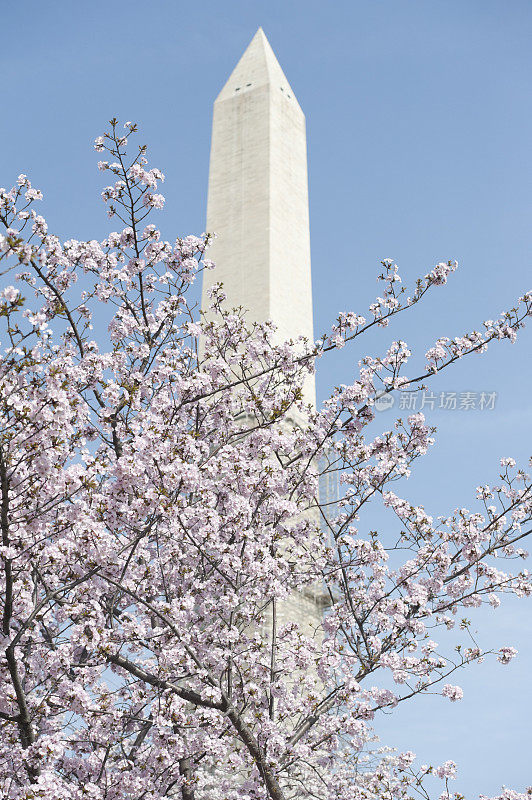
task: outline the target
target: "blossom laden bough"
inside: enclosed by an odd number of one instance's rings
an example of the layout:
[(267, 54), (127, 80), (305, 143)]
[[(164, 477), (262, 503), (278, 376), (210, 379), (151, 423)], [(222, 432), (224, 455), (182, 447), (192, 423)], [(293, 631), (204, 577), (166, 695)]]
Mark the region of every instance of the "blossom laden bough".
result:
[[(505, 665), (517, 654), (509, 644), (488, 653), (475, 641), (463, 610), (499, 605), (504, 595), (530, 596), (532, 586), (521, 545), (529, 533), (532, 502), (530, 480), (509, 456), (502, 459), (499, 483), (476, 488), (477, 510), (460, 509), (435, 519), (403, 496), (399, 483), (434, 443), (434, 430), (416, 413), (376, 436), (371, 433), (375, 399), (383, 393), (420, 390), (433, 374), (505, 337), (512, 341), (532, 308), (532, 295), (524, 295), (516, 308), (463, 337), (440, 338), (427, 352), (425, 365), (406, 377), (413, 353), (399, 337), (381, 357), (363, 357), (355, 381), (338, 387), (317, 412), (304, 405), (303, 384), (318, 359), (414, 308), (430, 290), (446, 283), (456, 263), (436, 264), (408, 293), (391, 258), (382, 262), (380, 295), (366, 313), (341, 312), (329, 332), (316, 342), (277, 343), (274, 323), (248, 324), (241, 309), (227, 309), (222, 285), (213, 284), (210, 309), (203, 316), (189, 296), (192, 283), (214, 264), (207, 258), (210, 235), (165, 241), (150, 216), (163, 206), (161, 170), (148, 167), (146, 146), (129, 157), (126, 148), (137, 127), (127, 121), (124, 134), (113, 119), (109, 132), (95, 140), (99, 169), (109, 175), (102, 197), (116, 226), (103, 241), (60, 241), (33, 208), (43, 195), (21, 174), (11, 190), (0, 190), (0, 254), (8, 281), (0, 300), (3, 351), (0, 366), (0, 478), (2, 659), (0, 663), (1, 796), (14, 800), (120, 800), (179, 797), (189, 800), (258, 800), (407, 798), (434, 774), (445, 782), (455, 777), (455, 762), (416, 768), (414, 752), (395, 753), (377, 745), (372, 724), (414, 696), (431, 692), (457, 702), (463, 691), (451, 682), (459, 669), (492, 655)], [(315, 631), (286, 612), (294, 598), (315, 597), (319, 587), (325, 609)], [(319, 496), (319, 479), (339, 475), (340, 496), (329, 502)], [(372, 530), (372, 506), (379, 501), (391, 517), (387, 533)], [(450, 652), (436, 641), (439, 631), (452, 631), (458, 643)], [(504, 790), (505, 800), (526, 796)]]

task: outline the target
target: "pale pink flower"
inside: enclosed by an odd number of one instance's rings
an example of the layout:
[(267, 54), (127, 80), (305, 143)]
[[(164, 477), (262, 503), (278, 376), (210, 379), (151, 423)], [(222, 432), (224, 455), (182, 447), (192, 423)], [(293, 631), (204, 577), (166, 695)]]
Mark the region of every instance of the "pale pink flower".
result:
[(499, 653), (497, 660), (503, 664), (507, 664), (514, 658), (515, 658), (518, 653), (517, 649), (509, 646), (504, 647), (500, 648)]
[(19, 289), (13, 286), (8, 286), (1, 293), (4, 298), (10, 302), (14, 302), (18, 297), (20, 293)]
[(445, 684), (443, 688), (442, 693), (443, 696), (449, 698), (453, 702), (463, 699), (463, 690), (458, 686), (454, 686), (449, 684)]

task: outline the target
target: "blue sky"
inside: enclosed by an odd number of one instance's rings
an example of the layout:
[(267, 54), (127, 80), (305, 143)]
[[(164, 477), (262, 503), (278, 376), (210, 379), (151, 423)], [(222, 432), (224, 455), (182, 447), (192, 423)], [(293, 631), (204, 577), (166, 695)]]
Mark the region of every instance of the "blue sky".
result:
[[(457, 258), (461, 266), (449, 283), (395, 328), (376, 334), (363, 349), (375, 355), (393, 338), (404, 338), (421, 355), (436, 336), (460, 334), (499, 314), (530, 286), (530, 46), (532, 7), (527, 0), (332, 0), (233, 0), (93, 2), (27, 0), (3, 5), (1, 183), (8, 186), (23, 171), (46, 193), (43, 209), (53, 231), (66, 238), (102, 238), (108, 230), (92, 142), (112, 116), (138, 121), (153, 161), (165, 171), (167, 205), (159, 220), (166, 238), (204, 230), (212, 102), (259, 25), (263, 27), (306, 114), (308, 132), (315, 327), (320, 334), (339, 310), (365, 311), (377, 291), (376, 276), (380, 258), (393, 257), (411, 281), (442, 259)], [(531, 604), (521, 600), (497, 612), (474, 617), (482, 643), (515, 644), (521, 655), (509, 666), (482, 664), (461, 681), (466, 696), (460, 705), (428, 697), (382, 724), (387, 743), (416, 751), (423, 762), (460, 761), (460, 778), (455, 788), (470, 795), (495, 793), (503, 783), (520, 789), (531, 782), (525, 709), (531, 707), (532, 635)], [(498, 457), (511, 454), (525, 464), (530, 450), (531, 410), (530, 330), (513, 346), (503, 343), (483, 357), (466, 360), (437, 379), (437, 392), (497, 392), (495, 410), (429, 410), (426, 416), (438, 426), (437, 445), (402, 491), (417, 502), (425, 502), (432, 514), (442, 514), (459, 505), (471, 506), (476, 484), (497, 480)], [(349, 381), (364, 350), (346, 348), (319, 369), (318, 392), (322, 399), (332, 384)], [(383, 426), (393, 423), (393, 410), (381, 413)]]

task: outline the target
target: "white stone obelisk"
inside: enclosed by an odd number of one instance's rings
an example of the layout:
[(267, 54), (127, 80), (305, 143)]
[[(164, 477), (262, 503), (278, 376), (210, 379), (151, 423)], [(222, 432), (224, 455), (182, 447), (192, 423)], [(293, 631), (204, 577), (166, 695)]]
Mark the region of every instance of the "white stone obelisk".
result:
[[(206, 230), (218, 234), (208, 254), (216, 265), (215, 269), (204, 273), (202, 307), (208, 308), (209, 300), (205, 293), (214, 282), (221, 281), (227, 297), (226, 308), (243, 306), (251, 322), (272, 320), (278, 327), (277, 341), (295, 340), (301, 335), (313, 342), (313, 332), (305, 117), (263, 31), (260, 27), (214, 103)], [(304, 397), (306, 403), (315, 404), (314, 380), (312, 376), (305, 384)]]
[[(227, 296), (226, 308), (244, 307), (251, 322), (271, 320), (276, 324), (278, 341), (296, 340), (301, 335), (313, 342), (313, 329), (305, 117), (263, 31), (259, 28), (216, 100), (214, 104), (206, 231), (218, 234), (208, 254), (216, 265), (214, 271), (204, 271), (202, 309), (208, 309), (210, 300), (206, 292), (213, 283), (220, 281)], [(279, 624), (296, 620), (304, 631), (312, 635), (320, 626), (325, 600), (319, 587), (310, 587), (303, 593), (295, 593), (280, 604), (278, 612)], [(315, 407), (315, 382), (312, 374), (305, 382), (303, 400)]]

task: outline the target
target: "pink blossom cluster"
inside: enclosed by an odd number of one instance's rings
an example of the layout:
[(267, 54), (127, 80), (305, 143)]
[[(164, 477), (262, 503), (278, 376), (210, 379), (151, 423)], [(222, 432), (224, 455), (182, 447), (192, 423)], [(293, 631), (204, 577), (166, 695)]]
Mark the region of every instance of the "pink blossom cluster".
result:
[[(370, 310), (373, 320), (346, 311), (319, 342), (278, 343), (273, 323), (249, 324), (241, 311), (226, 308), (223, 287), (213, 284), (210, 308), (199, 314), (189, 291), (198, 274), (213, 267), (207, 256), (210, 235), (165, 241), (148, 216), (164, 204), (156, 188), (165, 176), (148, 165), (145, 147), (129, 158), (125, 147), (137, 128), (128, 121), (124, 134), (114, 119), (108, 133), (96, 140), (100, 169), (115, 176), (103, 194), (117, 226), (101, 241), (59, 240), (32, 207), (41, 195), (22, 174), (10, 191), (0, 190), (0, 254), (8, 281), (0, 296), (0, 523), (1, 527), (0, 794), (8, 800), (157, 800), (181, 796), (187, 800), (373, 800), (384, 797), (407, 800), (432, 773), (445, 780), (455, 777), (455, 762), (417, 768), (413, 751), (396, 753), (376, 742), (379, 719), (416, 695), (434, 691), (455, 702), (463, 691), (448, 680), (462, 667), (492, 655), (505, 665), (517, 654), (510, 645), (489, 653), (472, 641), (467, 615), (481, 605), (497, 606), (505, 595), (530, 596), (532, 588), (522, 545), (532, 513), (531, 480), (510, 458), (504, 458), (498, 484), (477, 487), (477, 507), (434, 518), (398, 488), (435, 439), (422, 414), (414, 414), (375, 436), (371, 425), (376, 394), (410, 384), (414, 389), (456, 359), (505, 336), (504, 324), (517, 331), (530, 309), (527, 300), (481, 337), (440, 341), (427, 369), (410, 380), (401, 373), (413, 354), (399, 337), (381, 357), (363, 357), (353, 381), (338, 387), (317, 411), (304, 405), (303, 385), (317, 358), (415, 306), (432, 286), (444, 283), (455, 264), (440, 264), (426, 274), (407, 297), (393, 260), (382, 261), (382, 294)], [(339, 498), (320, 497), (320, 479), (339, 476)], [(386, 530), (374, 531), (372, 508), (381, 502), (390, 520)], [(293, 606), (324, 609), (309, 625)], [(455, 650), (436, 641), (440, 632), (453, 631)], [(499, 800), (522, 800), (525, 796), (505, 790)]]

